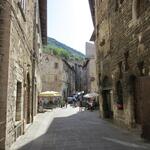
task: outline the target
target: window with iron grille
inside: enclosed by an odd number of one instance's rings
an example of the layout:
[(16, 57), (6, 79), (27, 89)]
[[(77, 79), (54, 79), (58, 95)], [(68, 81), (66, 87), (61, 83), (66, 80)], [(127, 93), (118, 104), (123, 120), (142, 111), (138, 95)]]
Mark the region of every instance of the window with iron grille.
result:
[(15, 119), (16, 121), (20, 121), (21, 119), (21, 105), (22, 101), (21, 103), (22, 89), (22, 83), (18, 81), (17, 84), (16, 97), (16, 115)]
[(58, 63), (55, 63), (54, 66), (55, 69), (59, 68), (58, 67)]

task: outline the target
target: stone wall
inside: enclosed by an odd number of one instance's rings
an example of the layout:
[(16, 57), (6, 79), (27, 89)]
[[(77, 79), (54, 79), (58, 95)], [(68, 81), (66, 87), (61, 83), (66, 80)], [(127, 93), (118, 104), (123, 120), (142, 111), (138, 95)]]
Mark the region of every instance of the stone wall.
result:
[[(110, 24), (111, 32), (110, 36), (112, 56), (111, 67), (112, 71), (111, 69), (112, 74), (114, 77), (113, 82), (116, 83), (119, 79), (122, 83), (123, 87), (123, 96), (124, 110), (115, 112), (114, 116), (118, 121), (119, 119), (127, 125), (131, 126), (135, 122), (134, 118), (133, 114), (134, 114), (133, 109), (134, 107), (132, 102), (133, 98), (133, 97), (129, 92), (129, 78), (132, 74), (138, 77), (144, 75), (146, 76), (149, 75), (149, 52), (150, 47), (148, 43), (150, 42), (148, 33), (150, 33), (149, 27), (150, 19), (150, 15), (149, 17), (150, 9), (147, 7), (150, 6), (150, 2), (145, 0), (139, 5), (141, 5), (139, 9), (138, 8), (134, 8), (135, 3), (134, 0), (132, 1), (123, 1), (123, 3), (120, 3), (116, 9), (115, 10), (113, 2), (111, 2), (109, 7), (110, 19)], [(142, 62), (143, 60), (144, 62), (144, 66), (141, 71), (138, 68), (138, 63)], [(139, 16), (134, 17), (136, 13), (139, 13)], [(140, 12), (140, 9), (145, 10)], [(114, 95), (114, 100), (116, 97), (116, 95)], [(119, 74), (123, 74), (121, 75), (119, 77)], [(142, 74), (139, 72), (143, 72)], [(115, 89), (114, 93), (116, 93)], [(139, 2), (138, 0), (137, 3)], [(114, 87), (115, 88), (115, 84)]]
[(89, 90), (88, 88), (89, 92), (98, 92), (97, 82), (96, 71), (96, 53), (95, 44), (91, 43), (86, 43), (86, 57), (89, 58), (88, 66), (87, 70), (88, 78), (88, 82), (89, 86), (88, 84)]
[(42, 86), (42, 91), (56, 91), (61, 93), (62, 95), (62, 96), (66, 97), (71, 94), (75, 91), (75, 73), (72, 68), (73, 64), (68, 62), (67, 60), (64, 60), (61, 58), (52, 54), (50, 54), (42, 53), (42, 57), (40, 65), (41, 70)]
[(75, 92), (75, 75), (74, 62), (65, 60), (63, 58), (63, 67), (65, 78), (64, 82), (65, 84), (65, 88), (63, 90), (66, 94), (65, 93), (64, 97), (72, 96)]
[[(150, 32), (149, 23), (150, 25), (150, 2), (147, 0), (138, 1), (140, 0), (122, 0), (124, 1), (116, 0), (108, 0), (102, 1), (96, 0), (96, 8), (95, 6), (96, 14), (96, 23), (95, 27), (96, 33), (97, 60), (98, 64), (98, 76), (100, 76), (100, 85), (99, 89), (101, 90), (106, 87), (106, 83), (104, 79), (108, 79), (107, 89), (109, 88), (110, 93), (111, 97), (111, 101), (113, 112), (113, 117), (119, 124), (123, 124), (129, 127), (133, 126), (135, 124), (134, 103), (134, 98), (133, 94), (131, 90), (130, 80), (132, 76), (138, 77), (145, 76), (149, 76), (150, 72), (149, 65), (150, 67), (149, 54), (150, 46), (149, 44), (150, 40), (149, 36)], [(118, 98), (117, 83), (121, 83), (123, 94), (122, 92), (123, 102), (123, 108), (118, 108)], [(102, 96), (100, 100), (101, 104), (103, 104), (104, 100)], [(101, 112), (104, 110), (101, 108)]]
[[(30, 123), (32, 119), (31, 117), (33, 116), (32, 111), (31, 92), (30, 92), (29, 98), (29, 102), (26, 102), (26, 92), (27, 74), (29, 74), (30, 78), (30, 83), (29, 87), (31, 91), (32, 75), (32, 62), (33, 40), (33, 29), (34, 5), (33, 0), (26, 4), (26, 9), (21, 8), (21, 7), (17, 2), (19, 1), (13, 1), (12, 5), (11, 16), (10, 38), (10, 43), (9, 56), (10, 54), (9, 63), (8, 89), (7, 110), (7, 124), (6, 129), (7, 127), (6, 134), (6, 149), (14, 142), (19, 135), (23, 134), (23, 130), (24, 123), (27, 123), (27, 112), (28, 110), (30, 114)], [(21, 113), (21, 117), (19, 121), (20, 122), (16, 122), (15, 115), (16, 117), (16, 108), (17, 82), (21, 82), (21, 107), (20, 109)], [(30, 105), (29, 111), (27, 107), (27, 105)], [(17, 133), (17, 130), (21, 130), (20, 133)], [(20, 129), (17, 128), (22, 128)]]
[(75, 90), (78, 91), (78, 92), (83, 90), (82, 83), (82, 62), (75, 62)]
[[(39, 70), (40, 72), (39, 63), (40, 53), (39, 51), (42, 47), (42, 42), (41, 35), (39, 7), (37, 7), (37, 12), (35, 9), (35, 0), (26, 1), (26, 3), (21, 3), (17, 0), (10, 1), (6, 1), (2, 0), (0, 3), (0, 24), (1, 22), (0, 31), (0, 78), (0, 100), (1, 104), (0, 109), (0, 132), (0, 149), (9, 149), (11, 145), (19, 136), (25, 132), (25, 126), (33, 121), (33, 116), (35, 116), (37, 112), (37, 105), (38, 95), (41, 91), (41, 86), (40, 77)], [(37, 20), (35, 19), (37, 15)]]
[[(96, 67), (97, 73), (97, 80), (99, 87), (99, 91), (101, 95), (104, 88), (102, 85), (103, 80), (107, 77), (108, 78), (111, 80), (110, 74), (111, 70), (110, 65), (111, 64), (110, 61), (111, 61), (110, 56), (110, 29), (108, 15), (108, 2), (109, 0), (102, 1), (98, 0), (96, 0), (95, 15), (95, 20), (96, 42), (95, 40), (96, 48), (96, 57), (97, 69)], [(99, 98), (100, 110), (100, 114), (103, 118), (104, 116), (104, 110), (103, 105), (104, 107), (104, 101), (102, 95)], [(111, 107), (112, 107), (111, 101), (110, 103)], [(109, 86), (108, 88), (110, 88)]]
[(60, 57), (56, 57), (55, 55), (48, 54), (44, 54), (44, 52), (41, 57), (42, 58), (41, 61), (40, 66), (41, 64), (41, 70), (42, 86), (42, 91), (56, 91), (60, 92), (62, 91), (63, 81), (64, 80), (63, 73), (63, 62)]
[(8, 72), (9, 54), (9, 48), (10, 42), (9, 44), (10, 30), (10, 9), (9, 4), (3, 1), (0, 1), (0, 149), (5, 149), (6, 130), (6, 114), (7, 100), (6, 102), (7, 96), (8, 76)]

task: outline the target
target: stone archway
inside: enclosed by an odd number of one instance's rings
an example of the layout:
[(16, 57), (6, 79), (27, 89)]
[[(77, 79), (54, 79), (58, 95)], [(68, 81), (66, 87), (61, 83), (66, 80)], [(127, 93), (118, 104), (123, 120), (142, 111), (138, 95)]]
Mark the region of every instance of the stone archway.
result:
[(117, 101), (117, 108), (121, 110), (123, 109), (123, 88), (121, 80), (118, 80), (116, 83), (116, 87)]
[(139, 91), (140, 85), (138, 81), (138, 78), (133, 74), (129, 76), (129, 92), (133, 99), (133, 115), (135, 123), (136, 124), (141, 124), (141, 115), (139, 109), (140, 111), (140, 104)]
[(150, 140), (150, 114), (149, 116), (150, 112), (150, 101), (149, 103), (150, 97), (149, 91), (150, 87), (150, 77), (148, 76), (144, 76), (142, 77), (137, 77), (136, 80), (136, 87), (137, 85), (136, 92), (136, 99), (137, 97), (136, 102), (137, 104), (135, 105), (136, 107), (137, 112), (136, 117), (138, 118), (135, 118), (137, 122), (135, 123), (140, 123), (142, 128), (142, 133), (141, 135), (142, 137), (147, 139)]

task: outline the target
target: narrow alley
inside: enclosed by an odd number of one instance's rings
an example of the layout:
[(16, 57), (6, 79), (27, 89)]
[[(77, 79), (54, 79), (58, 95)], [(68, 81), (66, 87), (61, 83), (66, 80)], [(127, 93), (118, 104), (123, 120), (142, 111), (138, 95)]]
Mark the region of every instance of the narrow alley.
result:
[[(150, 0), (0, 0), (0, 150), (150, 150)], [(86, 108), (83, 112), (80, 110)]]
[(150, 145), (141, 140), (139, 137), (132, 133), (117, 127), (110, 123), (99, 118), (98, 111), (94, 111), (92, 112), (88, 111), (84, 111), (80, 112), (78, 107), (74, 108), (68, 106), (68, 108), (57, 108), (51, 111), (48, 111), (44, 113), (38, 114), (33, 124), (27, 131), (24, 135), (17, 139), (16, 143), (12, 146), (11, 150), (34, 150), (32, 149), (41, 150), (99, 150), (139, 150), (150, 149)]

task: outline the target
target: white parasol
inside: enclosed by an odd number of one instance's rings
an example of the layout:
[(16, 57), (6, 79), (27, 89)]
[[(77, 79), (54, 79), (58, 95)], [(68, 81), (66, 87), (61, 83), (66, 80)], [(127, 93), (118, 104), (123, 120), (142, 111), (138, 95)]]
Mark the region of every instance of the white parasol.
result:
[(92, 93), (88, 93), (83, 96), (85, 98), (93, 98), (98, 96), (100, 95), (94, 92)]

